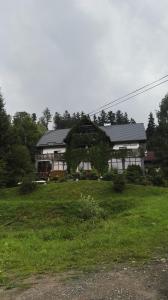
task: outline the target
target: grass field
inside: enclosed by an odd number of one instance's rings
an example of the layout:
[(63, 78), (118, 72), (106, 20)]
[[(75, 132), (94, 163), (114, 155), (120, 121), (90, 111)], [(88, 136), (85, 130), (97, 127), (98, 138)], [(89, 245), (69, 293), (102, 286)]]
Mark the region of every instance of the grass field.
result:
[[(41, 186), (33, 194), (24, 196), (19, 195), (17, 188), (9, 189), (4, 189), (0, 191), (0, 283), (3, 284), (34, 274), (57, 272), (71, 270), (91, 270), (98, 266), (107, 265), (111, 265), (115, 262), (125, 262), (134, 261), (141, 262), (152, 259), (155, 257), (165, 257), (168, 252), (168, 189), (165, 188), (129, 185), (122, 195), (114, 193), (110, 182), (84, 181), (79, 182), (52, 183), (45, 186)], [(98, 207), (101, 208), (102, 215), (96, 218), (89, 216), (83, 220), (81, 213), (82, 208), (80, 198), (81, 193), (86, 196), (91, 195), (94, 199)]]

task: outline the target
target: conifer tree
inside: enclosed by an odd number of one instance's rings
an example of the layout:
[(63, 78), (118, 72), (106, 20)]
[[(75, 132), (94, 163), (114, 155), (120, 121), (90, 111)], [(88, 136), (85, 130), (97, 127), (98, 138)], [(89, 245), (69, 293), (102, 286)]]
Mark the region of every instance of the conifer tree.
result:
[(4, 159), (7, 151), (8, 151), (10, 144), (10, 135), (11, 133), (10, 128), (11, 130), (10, 123), (10, 118), (7, 114), (5, 108), (4, 100), (2, 95), (0, 92), (0, 159)]

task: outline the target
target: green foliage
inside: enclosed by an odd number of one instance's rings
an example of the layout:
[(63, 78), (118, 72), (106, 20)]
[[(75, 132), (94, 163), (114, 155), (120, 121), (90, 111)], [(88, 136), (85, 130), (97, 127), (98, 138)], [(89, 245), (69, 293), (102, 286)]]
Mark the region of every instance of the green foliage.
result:
[(6, 167), (6, 163), (2, 158), (0, 161), (0, 188), (5, 186), (6, 185), (7, 177)]
[(148, 121), (148, 125), (146, 130), (147, 140), (147, 149), (149, 150), (153, 150), (154, 145), (155, 141), (155, 137), (156, 127), (154, 118), (152, 113), (150, 113), (149, 116)]
[(111, 169), (113, 170), (110, 170), (106, 173), (103, 175), (102, 179), (106, 181), (112, 181), (114, 178), (118, 173), (116, 169)]
[(92, 123), (90, 120), (85, 117), (75, 126), (71, 129), (66, 138), (65, 141), (67, 145), (65, 156), (69, 172), (75, 172), (81, 161), (85, 162), (89, 161), (94, 168), (101, 174), (105, 173), (108, 168), (108, 161), (110, 157), (110, 142), (109, 137), (106, 136), (105, 132)]
[(140, 166), (136, 165), (129, 165), (126, 171), (126, 178), (128, 182), (133, 183), (137, 183), (137, 184), (141, 182), (143, 174), (142, 169)]
[(21, 184), (20, 185), (19, 190), (20, 194), (29, 194), (35, 191), (37, 187), (37, 185), (35, 181), (32, 179), (34, 179), (33, 176), (26, 176), (28, 177), (24, 177)]
[(152, 177), (152, 181), (153, 185), (158, 186), (165, 186), (166, 184), (164, 177), (163, 178), (162, 174), (156, 174)]
[(122, 193), (124, 190), (126, 186), (125, 178), (123, 174), (118, 174), (114, 177), (113, 182), (113, 187), (114, 191), (118, 193)]
[(18, 144), (23, 145), (27, 147), (31, 155), (32, 160), (34, 160), (35, 150), (35, 146), (37, 142), (44, 132), (44, 128), (38, 123), (36, 123), (33, 119), (31, 115), (26, 112), (18, 112), (14, 115), (13, 122), (13, 126), (12, 130), (13, 136), (15, 140), (15, 144)]
[(77, 202), (77, 207), (78, 207), (76, 212), (76, 216), (86, 221), (87, 220), (94, 218), (99, 218), (104, 216), (104, 214), (103, 210), (94, 199), (91, 195), (85, 195), (81, 194), (80, 198)]
[(92, 180), (97, 180), (99, 177), (98, 171), (97, 170), (93, 168), (93, 169), (88, 172), (87, 175), (87, 179)]
[(168, 174), (167, 172), (168, 160), (168, 154), (167, 156), (168, 150), (168, 95), (166, 95), (162, 100), (160, 104), (159, 110), (157, 113), (158, 121), (158, 125), (156, 129), (156, 133), (154, 137), (155, 142), (154, 147), (155, 153), (164, 173), (164, 174), (167, 178)]
[(48, 107), (43, 111), (43, 116), (40, 118), (39, 123), (47, 129), (45, 130), (48, 130), (48, 126), (51, 121), (52, 117), (52, 115)]
[(9, 150), (11, 141), (11, 129), (10, 118), (7, 114), (5, 110), (4, 104), (4, 100), (1, 93), (0, 94), (0, 159), (4, 159), (8, 150)]
[(28, 150), (26, 146), (20, 145), (12, 145), (10, 151), (7, 155), (7, 168), (6, 166), (7, 174), (7, 185), (9, 186), (13, 186), (17, 184), (18, 182), (22, 181), (22, 178), (26, 175), (31, 174), (33, 170), (33, 166), (32, 164), (30, 155)]
[(91, 180), (97, 180), (99, 177), (99, 175), (96, 169), (93, 169), (88, 171), (84, 170), (80, 170), (80, 172), (78, 173), (76, 173), (75, 178), (78, 179), (76, 178), (83, 180), (88, 180), (86, 179)]

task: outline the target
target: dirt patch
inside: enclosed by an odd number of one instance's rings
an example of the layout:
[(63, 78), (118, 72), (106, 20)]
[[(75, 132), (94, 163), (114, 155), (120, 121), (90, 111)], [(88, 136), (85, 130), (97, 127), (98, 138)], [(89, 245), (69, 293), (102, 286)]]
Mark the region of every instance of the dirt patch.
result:
[(116, 300), (120, 299), (125, 300), (163, 300), (168, 299), (168, 262), (164, 259), (156, 262), (142, 267), (138, 267), (118, 265), (114, 266), (111, 271), (102, 270), (96, 273), (82, 274), (75, 273), (73, 274), (64, 274), (61, 276), (51, 277), (31, 278), (23, 283), (32, 286), (25, 290), (19, 288), (10, 290), (0, 290), (0, 300), (51, 300), (55, 299), (60, 300)]

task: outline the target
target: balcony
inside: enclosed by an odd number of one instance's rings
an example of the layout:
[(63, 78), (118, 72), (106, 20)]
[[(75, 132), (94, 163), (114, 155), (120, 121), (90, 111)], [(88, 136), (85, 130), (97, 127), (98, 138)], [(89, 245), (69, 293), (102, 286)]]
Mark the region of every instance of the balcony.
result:
[(57, 161), (64, 161), (63, 154), (59, 153), (48, 153), (46, 154), (36, 154), (35, 158), (37, 162), (38, 161), (44, 161), (42, 160), (46, 161), (44, 160)]

